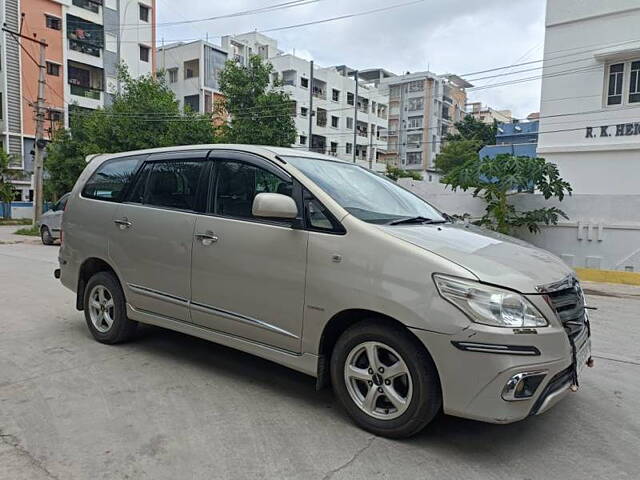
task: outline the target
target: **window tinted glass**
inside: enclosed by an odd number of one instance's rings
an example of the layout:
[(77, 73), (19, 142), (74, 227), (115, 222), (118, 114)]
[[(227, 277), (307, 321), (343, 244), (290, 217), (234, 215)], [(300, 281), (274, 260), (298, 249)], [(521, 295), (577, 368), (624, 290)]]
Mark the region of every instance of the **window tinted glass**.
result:
[(57, 203), (54, 208), (55, 211), (64, 210), (65, 207), (68, 199), (69, 198), (69, 194), (67, 194), (62, 197), (61, 197)]
[(256, 166), (239, 162), (229, 161), (219, 162), (217, 177), (214, 204), (214, 213), (221, 215), (244, 218), (254, 218), (251, 212), (254, 198), (259, 193), (265, 192), (278, 193), (292, 197), (292, 183), (281, 179), (274, 174)]
[(140, 203), (140, 204), (144, 202), (144, 196), (147, 182), (150, 172), (153, 169), (154, 163), (145, 163), (141, 169), (135, 180), (135, 184), (127, 198), (128, 201), (134, 203)]
[(121, 201), (121, 195), (134, 173), (139, 162), (139, 158), (133, 157), (108, 161), (99, 167), (90, 178), (87, 182), (83, 190), (82, 195), (86, 197), (91, 198), (109, 201)]
[(286, 160), (312, 180), (346, 210), (356, 217), (366, 222), (384, 224), (395, 220), (417, 216), (425, 217), (434, 221), (444, 221), (443, 217), (437, 210), (417, 196), (402, 188), (392, 181), (353, 164), (326, 160), (295, 157), (287, 157)]
[(334, 226), (333, 224), (325, 212), (326, 211), (325, 207), (321, 205), (316, 199), (308, 201), (307, 206), (307, 211), (309, 226), (314, 229), (330, 231), (334, 231)]
[[(154, 162), (148, 165), (152, 166), (149, 173), (149, 178), (145, 190), (143, 203), (156, 206), (187, 210), (195, 210), (197, 199), (196, 194), (201, 173), (205, 165), (204, 161), (185, 160), (181, 161)], [(142, 172), (141, 178), (145, 176), (145, 172)], [(140, 198), (139, 194), (136, 190), (135, 194)]]

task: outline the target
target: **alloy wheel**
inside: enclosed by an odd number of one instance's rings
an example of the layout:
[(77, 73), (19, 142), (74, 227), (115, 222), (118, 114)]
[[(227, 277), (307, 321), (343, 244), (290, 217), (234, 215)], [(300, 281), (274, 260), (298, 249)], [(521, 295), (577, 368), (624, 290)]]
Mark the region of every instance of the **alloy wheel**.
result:
[(344, 380), (350, 397), (359, 408), (372, 417), (383, 420), (390, 420), (401, 416), (410, 405), (413, 393), (413, 385), (412, 378), (406, 363), (394, 349), (383, 343), (375, 341), (367, 341), (356, 346), (349, 352), (344, 365)]
[(115, 315), (115, 306), (113, 297), (110, 291), (103, 285), (97, 285), (90, 291), (89, 302), (89, 310), (91, 321), (96, 330), (102, 333), (106, 333), (111, 327), (114, 321)]

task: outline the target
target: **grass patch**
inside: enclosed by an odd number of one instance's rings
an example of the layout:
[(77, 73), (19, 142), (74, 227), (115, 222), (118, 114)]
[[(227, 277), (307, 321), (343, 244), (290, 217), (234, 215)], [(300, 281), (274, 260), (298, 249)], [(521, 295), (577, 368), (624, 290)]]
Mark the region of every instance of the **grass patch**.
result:
[(0, 218), (0, 225), (31, 225), (33, 220), (29, 219), (6, 219)]
[(34, 225), (27, 227), (21, 228), (15, 231), (14, 234), (20, 235), (35, 236), (40, 236), (40, 232), (38, 227)]

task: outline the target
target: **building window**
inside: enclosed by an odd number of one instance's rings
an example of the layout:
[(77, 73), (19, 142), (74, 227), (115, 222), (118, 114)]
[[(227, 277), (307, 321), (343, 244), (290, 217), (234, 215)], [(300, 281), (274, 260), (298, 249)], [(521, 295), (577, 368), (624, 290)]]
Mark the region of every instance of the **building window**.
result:
[(339, 126), (339, 117), (335, 116), (332, 116), (331, 119), (331, 127), (336, 128), (340, 127)]
[(352, 152), (352, 143), (346, 143), (346, 154), (351, 154)]
[(186, 111), (199, 112), (199, 108), (200, 102), (199, 95), (191, 95), (189, 96), (185, 96), (184, 99), (184, 110)]
[(140, 57), (140, 61), (147, 62), (149, 62), (150, 53), (150, 49), (148, 46), (140, 45), (139, 48)]
[(199, 76), (199, 59), (194, 59), (184, 62), (184, 78), (187, 79), (191, 78), (195, 78)]
[(147, 6), (140, 4), (139, 7), (139, 19), (144, 22), (149, 22), (150, 12), (150, 8)]
[(300, 82), (302, 88), (308, 88), (309, 82), (308, 78), (301, 77)]
[(94, 13), (98, 13), (101, 5), (102, 5), (102, 0), (72, 0), (72, 4), (79, 7), (90, 11)]
[(58, 64), (47, 61), (46, 64), (46, 68), (48, 76), (49, 75), (56, 76), (60, 76), (60, 65)]
[(353, 118), (351, 117), (347, 117), (347, 129), (353, 130)]
[(629, 103), (635, 103), (640, 102), (640, 61), (635, 61), (631, 63), (630, 75), (629, 98)]
[(338, 143), (336, 142), (331, 142), (330, 145), (330, 150), (331, 154), (336, 155), (337, 155), (338, 145)]
[(61, 18), (52, 16), (50, 15), (45, 15), (46, 23), (46, 27), (52, 29), (57, 30), (61, 30), (62, 28), (62, 23)]
[(421, 128), (423, 124), (423, 118), (421, 117), (409, 117), (408, 122), (408, 128)]
[(624, 63), (609, 65), (608, 91), (607, 100), (607, 105), (618, 105), (622, 103), (623, 84), (624, 72)]
[(416, 92), (423, 91), (424, 89), (424, 81), (422, 80), (416, 80), (418, 81), (413, 81), (409, 82), (408, 87), (408, 91), (411, 92)]
[(410, 98), (408, 103), (408, 110), (410, 111), (414, 111), (423, 110), (424, 106), (424, 102), (422, 97), (417, 97), (419, 98)]
[(354, 94), (350, 92), (348, 92), (347, 95), (347, 103), (350, 105), (354, 105), (355, 101), (354, 98)]
[(420, 152), (408, 152), (406, 158), (406, 164), (409, 165), (418, 165), (422, 163), (422, 153)]
[(308, 108), (306, 107), (301, 107), (300, 113), (301, 117), (307, 117), (308, 113)]
[(169, 82), (172, 83), (177, 83), (178, 79), (178, 68), (173, 68), (168, 70), (169, 76)]
[(340, 91), (335, 89), (332, 89), (332, 100), (336, 102), (338, 102), (340, 98)]
[(300, 135), (299, 139), (299, 143), (302, 145), (306, 145), (307, 141), (307, 137), (303, 135)]

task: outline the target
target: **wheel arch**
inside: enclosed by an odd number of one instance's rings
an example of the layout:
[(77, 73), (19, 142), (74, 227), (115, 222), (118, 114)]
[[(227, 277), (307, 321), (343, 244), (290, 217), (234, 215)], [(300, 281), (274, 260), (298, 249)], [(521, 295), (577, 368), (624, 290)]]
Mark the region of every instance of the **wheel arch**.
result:
[[(316, 387), (318, 390), (330, 383), (329, 365), (335, 344), (342, 333), (355, 324), (364, 320), (369, 320), (400, 328), (408, 334), (431, 358), (431, 354), (427, 348), (411, 330), (407, 326), (397, 319), (376, 311), (365, 309), (348, 309), (337, 313), (327, 322), (321, 334), (318, 349), (318, 371)], [(436, 373), (440, 376), (436, 366)]]
[(122, 283), (115, 269), (104, 259), (97, 257), (92, 257), (85, 260), (80, 267), (78, 275), (78, 286), (76, 290), (77, 293), (76, 298), (76, 309), (80, 311), (84, 309), (84, 297), (86, 285), (91, 277), (97, 273), (106, 271), (112, 273), (116, 278), (122, 287)]

